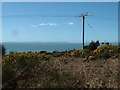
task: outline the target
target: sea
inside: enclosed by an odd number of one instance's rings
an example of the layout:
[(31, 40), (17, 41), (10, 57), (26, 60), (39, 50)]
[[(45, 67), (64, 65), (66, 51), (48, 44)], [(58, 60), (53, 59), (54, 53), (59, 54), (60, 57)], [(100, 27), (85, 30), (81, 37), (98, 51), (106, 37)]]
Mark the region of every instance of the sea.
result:
[[(48, 51), (46, 52), (60, 51), (60, 52), (63, 51), (77, 49), (81, 49), (82, 47), (82, 43), (76, 43), (62, 42), (5, 42), (1, 43), (3, 44), (6, 50), (6, 54), (9, 54), (11, 52), (33, 52)], [(89, 45), (89, 43), (85, 43), (85, 45)], [(116, 45), (116, 43), (112, 43), (112, 45)]]
[(37, 51), (35, 52), (45, 51), (49, 52), (58, 51), (63, 51), (77, 49), (82, 48), (82, 44), (80, 43), (73, 43), (59, 42), (44, 42), (46, 43), (42, 42), (4, 42), (3, 44), (6, 50), (6, 54), (9, 54), (11, 52), (33, 52)]

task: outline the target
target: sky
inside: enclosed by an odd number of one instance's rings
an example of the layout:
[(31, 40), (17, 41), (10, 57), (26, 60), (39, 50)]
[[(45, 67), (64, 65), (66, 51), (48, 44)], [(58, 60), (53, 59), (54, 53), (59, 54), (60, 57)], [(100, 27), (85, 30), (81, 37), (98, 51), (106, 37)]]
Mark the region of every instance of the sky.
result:
[(118, 40), (118, 3), (116, 2), (3, 2), (2, 7), (2, 32), (2, 36), (3, 42), (64, 42), (81, 43), (82, 41), (82, 17), (75, 17), (87, 13), (93, 16), (89, 16), (85, 17), (85, 42), (95, 41), (97, 40), (102, 41), (117, 42)]

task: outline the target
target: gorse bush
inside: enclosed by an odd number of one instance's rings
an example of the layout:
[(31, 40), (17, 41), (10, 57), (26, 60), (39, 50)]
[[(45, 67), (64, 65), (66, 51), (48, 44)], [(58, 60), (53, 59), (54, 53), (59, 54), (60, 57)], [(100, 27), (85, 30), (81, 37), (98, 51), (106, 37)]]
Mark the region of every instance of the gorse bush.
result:
[[(11, 80), (17, 78), (15, 77), (19, 76), (20, 73), (21, 75), (23, 71), (25, 72), (27, 72), (23, 70), (25, 69), (26, 69), (30, 71), (31, 69), (35, 67), (38, 63), (38, 61), (44, 60), (42, 61), (49, 60), (50, 56), (44, 53), (40, 54), (42, 53), (34, 52), (36, 53), (18, 53), (6, 55), (2, 60), (2, 62), (3, 66), (2, 64), (3, 70), (2, 69), (3, 73), (2, 71), (3, 85), (4, 83), (3, 88), (4, 86), (4, 85), (6, 86), (5, 82), (6, 83)], [(23, 75), (22, 77), (27, 77)]]
[(95, 56), (87, 56), (82, 60), (86, 61), (90, 60), (94, 60), (95, 58)]
[(99, 57), (101, 57), (108, 58), (117, 54), (118, 54), (118, 50), (117, 47), (119, 46), (112, 46), (108, 45), (106, 46), (102, 46), (93, 51), (94, 56)]
[(101, 46), (92, 52), (94, 53), (92, 54), (99, 54), (105, 52), (105, 51), (109, 53), (117, 53), (118, 51), (117, 47), (119, 46)]
[[(79, 49), (77, 49), (73, 51), (72, 50), (71, 56), (78, 57), (82, 56), (82, 58), (84, 55), (84, 60), (92, 60), (96, 58), (97, 60), (97, 58), (101, 58), (106, 59), (111, 57), (115, 58), (119, 57), (119, 53), (118, 55), (119, 51), (118, 46), (106, 45), (102, 46), (101, 46), (94, 50), (92, 50), (92, 51), (87, 48), (83, 50)], [(82, 54), (82, 52), (84, 52), (83, 55)]]
[(61, 52), (55, 52), (51, 54), (55, 57), (59, 57), (65, 54)]
[(74, 51), (71, 53), (71, 56), (73, 56), (77, 57), (81, 55), (82, 54), (82, 50), (80, 49), (78, 49)]
[[(106, 45), (105, 46), (101, 46), (96, 49), (92, 51), (90, 52), (92, 53), (90, 53), (86, 56), (84, 60), (90, 60), (90, 58), (88, 57), (93, 56), (95, 60), (96, 57), (96, 59), (99, 58), (107, 59), (111, 57), (119, 57), (118, 52), (118, 46), (114, 46)], [(92, 59), (91, 58), (91, 60), (92, 60)]]
[(5, 63), (7, 61), (12, 61), (10, 60), (15, 61), (17, 59), (23, 60), (24, 59), (29, 59), (33, 58), (31, 59), (44, 60), (49, 60), (50, 57), (51, 56), (44, 53), (35, 52), (33, 53), (29, 52), (31, 53), (19, 53), (11, 54), (5, 55), (7, 56), (3, 58), (3, 63)]

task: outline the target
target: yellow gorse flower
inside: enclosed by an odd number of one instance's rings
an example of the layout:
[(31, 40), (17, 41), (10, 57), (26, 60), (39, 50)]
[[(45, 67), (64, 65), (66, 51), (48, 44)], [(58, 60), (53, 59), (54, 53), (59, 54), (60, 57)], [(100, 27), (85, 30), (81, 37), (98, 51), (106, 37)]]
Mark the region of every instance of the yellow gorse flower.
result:
[(71, 56), (77, 56), (81, 54), (82, 52), (82, 50), (80, 49), (78, 49), (74, 51), (71, 53)]
[(88, 60), (92, 60), (96, 58), (94, 56), (90, 56), (89, 55)]
[(109, 53), (112, 53), (113, 51), (114, 50), (109, 50)]
[(109, 53), (112, 53), (117, 51), (117, 46), (102, 46), (93, 51), (93, 54), (99, 54), (105, 51)]
[(21, 53), (9, 54), (5, 56), (2, 60), (3, 64), (4, 63), (8, 61), (11, 61), (16, 62), (16, 58), (17, 60), (20, 56), (21, 59), (21, 57), (26, 59), (27, 61), (27, 58), (33, 58), (33, 57), (37, 59), (49, 59), (50, 56), (44, 53), (41, 53), (35, 52), (33, 53)]

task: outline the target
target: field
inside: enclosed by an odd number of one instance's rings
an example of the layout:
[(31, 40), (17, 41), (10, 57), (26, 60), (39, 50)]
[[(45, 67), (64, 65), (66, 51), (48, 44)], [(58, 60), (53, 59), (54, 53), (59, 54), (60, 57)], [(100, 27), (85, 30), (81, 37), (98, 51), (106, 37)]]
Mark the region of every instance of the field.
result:
[(118, 88), (120, 87), (119, 80), (119, 76), (120, 76), (118, 64), (120, 58), (120, 54), (118, 54), (117, 46), (103, 46), (91, 51), (85, 50), (83, 54), (87, 53), (87, 55), (81, 55), (81, 50), (76, 50), (72, 51), (48, 53), (44, 52), (37, 52), (31, 53), (33, 52), (23, 53), (15, 53), (9, 54), (3, 57), (3, 66), (2, 64), (3, 70), (3, 88), (14, 88), (12, 89), (21, 88)]

